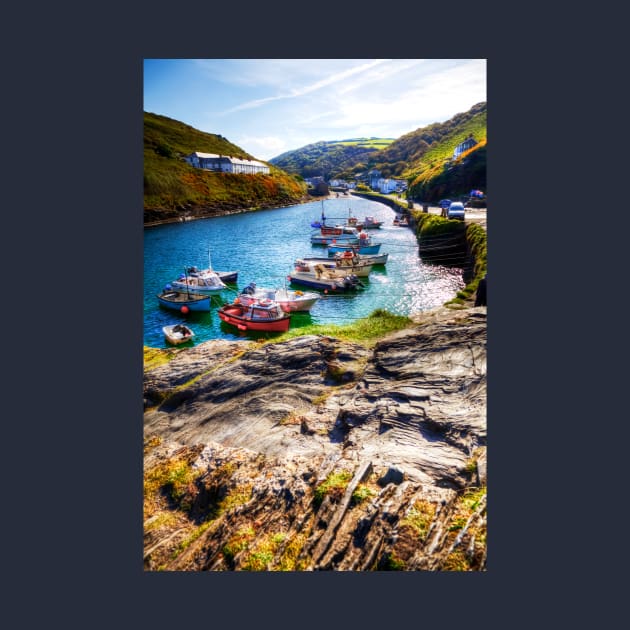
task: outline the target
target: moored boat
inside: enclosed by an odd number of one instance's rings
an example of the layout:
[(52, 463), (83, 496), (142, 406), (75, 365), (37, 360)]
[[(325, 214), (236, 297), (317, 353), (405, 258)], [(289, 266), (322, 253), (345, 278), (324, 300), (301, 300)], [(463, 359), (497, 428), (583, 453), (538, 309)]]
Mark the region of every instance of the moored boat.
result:
[(357, 244), (361, 241), (359, 230), (351, 226), (337, 226), (330, 229), (335, 231), (335, 233), (330, 233), (327, 228), (326, 233), (322, 232), (323, 228), (320, 229), (311, 233), (311, 243), (325, 245), (338, 243), (349, 244)]
[(248, 305), (254, 303), (258, 300), (267, 299), (277, 302), (284, 312), (293, 312), (297, 311), (304, 312), (310, 311), (316, 302), (320, 299), (321, 295), (317, 293), (308, 291), (294, 290), (283, 288), (271, 288), (257, 287), (255, 282), (250, 282), (236, 298), (243, 304)]
[(354, 245), (337, 243), (328, 245), (327, 248), (328, 255), (331, 256), (337, 253), (349, 251), (362, 255), (375, 255), (379, 253), (381, 245), (381, 243), (362, 244), (361, 242)]
[(336, 254), (332, 257), (306, 257), (295, 260), (296, 268), (303, 263), (310, 265), (317, 264), (321, 264), (326, 268), (349, 273), (353, 273), (360, 277), (367, 277), (372, 269), (372, 264), (362, 259), (350, 252), (346, 252)]
[(226, 323), (234, 326), (241, 330), (246, 330), (272, 332), (285, 332), (289, 329), (290, 321), (290, 315), (281, 309), (278, 303), (267, 299), (263, 299), (247, 305), (240, 302), (226, 303), (217, 310), (219, 318)]
[(215, 271), (223, 283), (236, 283), (238, 278), (238, 271), (219, 271)]
[(385, 265), (388, 259), (389, 253), (384, 253), (382, 254), (368, 255), (361, 254), (357, 254), (359, 260), (367, 264), (376, 265)]
[(187, 269), (185, 274), (181, 274), (178, 279), (169, 283), (170, 287), (177, 290), (191, 290), (200, 293), (218, 293), (227, 287), (216, 272), (211, 269), (199, 270), (195, 267), (191, 267)]
[(156, 296), (161, 306), (184, 313), (191, 311), (210, 311), (211, 301), (211, 296), (190, 291), (182, 291), (166, 289)]
[(332, 268), (327, 268), (322, 264), (307, 264), (304, 260), (303, 264), (296, 264), (295, 269), (286, 277), (292, 283), (329, 292), (336, 292), (340, 293), (357, 290), (364, 287), (359, 278), (356, 274)]
[(162, 328), (165, 337), (168, 342), (174, 345), (178, 345), (192, 340), (194, 336), (193, 330), (184, 324), (176, 324), (174, 325), (167, 325)]
[(378, 221), (375, 217), (371, 216), (366, 216), (361, 224), (362, 229), (377, 229), (382, 227), (384, 221)]

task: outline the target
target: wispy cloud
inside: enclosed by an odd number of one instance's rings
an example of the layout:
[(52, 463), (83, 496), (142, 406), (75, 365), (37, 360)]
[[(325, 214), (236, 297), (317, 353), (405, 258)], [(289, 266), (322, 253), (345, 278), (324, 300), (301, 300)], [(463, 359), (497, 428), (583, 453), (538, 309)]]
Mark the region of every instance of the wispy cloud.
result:
[(367, 71), (376, 66), (385, 62), (387, 60), (374, 60), (374, 61), (342, 71), (310, 84), (297, 88), (295, 88), (286, 93), (254, 100), (243, 103), (225, 111), (223, 114), (227, 114), (248, 109), (256, 108), (270, 102), (287, 99), (297, 98), (345, 80), (350, 77)]

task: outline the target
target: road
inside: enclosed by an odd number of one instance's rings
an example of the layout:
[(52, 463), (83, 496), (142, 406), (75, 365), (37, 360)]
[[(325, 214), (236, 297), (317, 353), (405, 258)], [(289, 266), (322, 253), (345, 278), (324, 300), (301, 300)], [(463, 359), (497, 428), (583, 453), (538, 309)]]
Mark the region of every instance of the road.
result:
[[(473, 208), (465, 207), (465, 221), (468, 222), (479, 223), (486, 230), (487, 208)], [(427, 211), (431, 214), (442, 215), (442, 208), (438, 206), (429, 206)], [(416, 202), (414, 205), (414, 210), (422, 209), (422, 205)]]

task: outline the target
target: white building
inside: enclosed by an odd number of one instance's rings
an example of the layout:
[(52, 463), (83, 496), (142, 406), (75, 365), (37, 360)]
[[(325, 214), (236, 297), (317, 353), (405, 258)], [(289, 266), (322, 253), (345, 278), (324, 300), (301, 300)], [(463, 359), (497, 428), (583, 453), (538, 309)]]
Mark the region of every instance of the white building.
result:
[(269, 166), (259, 161), (242, 159), (222, 155), (199, 152), (194, 152), (184, 158), (193, 167), (216, 171), (240, 174), (253, 174), (258, 173), (269, 174), (270, 170)]
[(394, 192), (401, 192), (407, 188), (407, 182), (404, 180), (388, 179), (384, 179), (382, 178), (377, 181), (377, 188), (381, 194), (388, 194)]

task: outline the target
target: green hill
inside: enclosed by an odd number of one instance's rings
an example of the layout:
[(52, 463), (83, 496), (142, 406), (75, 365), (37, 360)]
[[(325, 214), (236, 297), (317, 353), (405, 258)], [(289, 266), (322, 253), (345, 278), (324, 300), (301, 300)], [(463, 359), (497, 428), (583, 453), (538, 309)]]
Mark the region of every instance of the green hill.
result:
[[(315, 143), (274, 158), (269, 162), (288, 171), (306, 177), (321, 175), (328, 179), (336, 178), (350, 180), (359, 179), (372, 169), (378, 169), (384, 178), (406, 179), (410, 187), (410, 195), (433, 202), (443, 196), (459, 196), (468, 193), (471, 188), (485, 189), (485, 149), (487, 137), (487, 105), (482, 102), (442, 123), (435, 123), (408, 133), (393, 141), (387, 139), (382, 143), (377, 139), (360, 139)], [(455, 147), (471, 135), (480, 144), (455, 163), (451, 161)]]
[(323, 176), (326, 180), (336, 177), (338, 173), (364, 162), (395, 140), (391, 139), (366, 138), (358, 138), (338, 141), (323, 141), (307, 145), (299, 149), (287, 152), (271, 159), (270, 163), (288, 172), (307, 178), (317, 176)]
[(182, 158), (195, 151), (220, 154), (243, 159), (257, 159), (220, 135), (205, 133), (183, 123), (161, 115), (144, 112), (144, 223), (176, 220), (186, 217), (204, 217), (249, 208), (275, 207), (297, 203), (305, 198), (307, 185), (298, 177), (293, 176), (272, 165), (270, 174), (242, 175), (206, 171), (192, 167)]

